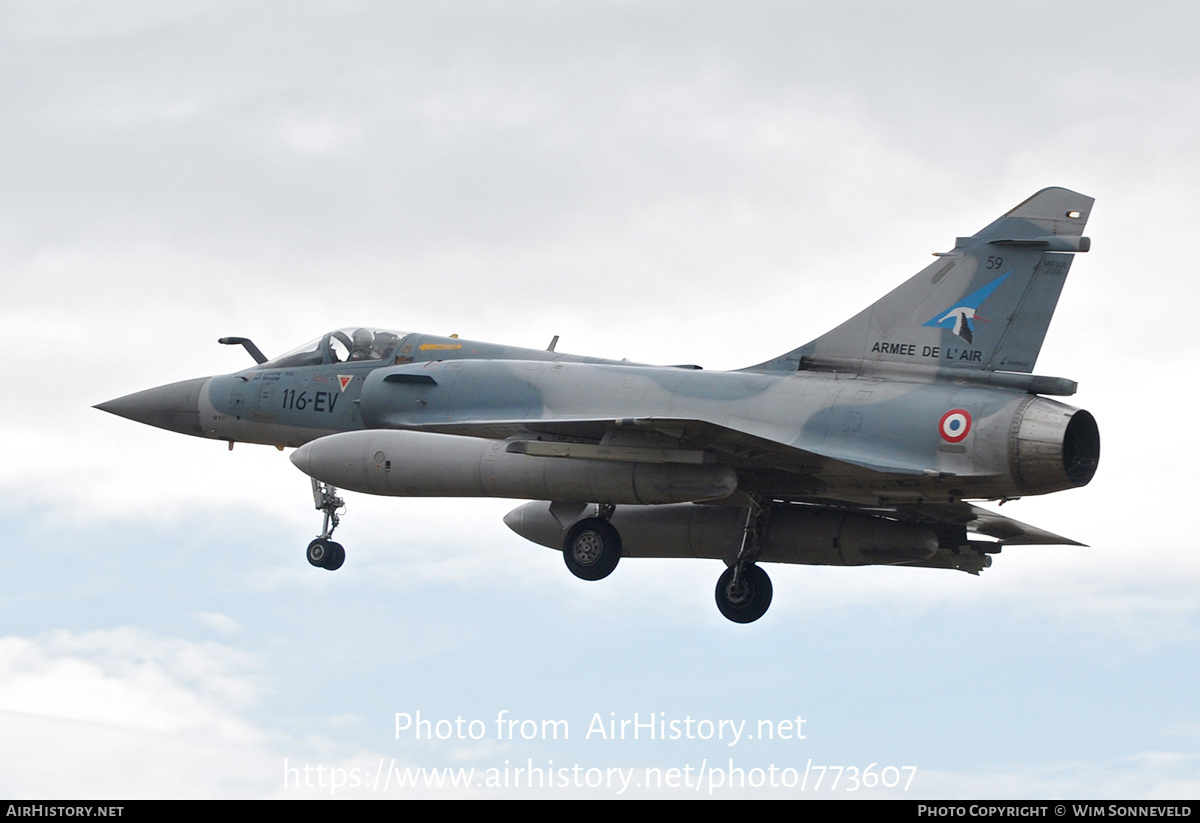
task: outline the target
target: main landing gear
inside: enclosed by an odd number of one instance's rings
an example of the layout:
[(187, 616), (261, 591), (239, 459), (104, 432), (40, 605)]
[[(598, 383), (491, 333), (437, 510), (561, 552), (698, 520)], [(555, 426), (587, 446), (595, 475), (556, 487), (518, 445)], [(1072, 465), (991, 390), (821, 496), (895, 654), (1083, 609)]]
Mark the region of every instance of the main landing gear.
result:
[[(742, 543), (734, 562), (718, 578), (715, 595), (718, 608), (723, 616), (736, 623), (751, 623), (762, 617), (770, 606), (774, 591), (769, 576), (756, 562), (761, 552), (763, 534), (769, 511), (754, 499), (748, 509)], [(609, 521), (615, 509), (612, 504), (598, 505), (596, 514), (579, 520), (567, 530), (562, 547), (565, 564), (575, 576), (585, 580), (601, 580), (614, 571), (622, 555), (622, 542), (619, 532)]]
[(749, 623), (755, 621), (764, 615), (772, 600), (773, 590), (769, 575), (758, 565), (750, 565), (738, 576), (736, 567), (729, 568), (719, 576), (716, 588), (716, 600), (719, 611), (729, 620), (739, 623)]
[(575, 523), (567, 532), (563, 546), (563, 556), (568, 569), (577, 577), (587, 580), (601, 580), (614, 571), (621, 557), (622, 545), (619, 533), (608, 521), (616, 507), (611, 504), (603, 504), (598, 506), (597, 516), (585, 518)]
[(345, 561), (345, 551), (342, 545), (330, 539), (340, 521), (339, 512), (344, 511), (344, 502), (337, 494), (337, 488), (319, 481), (314, 478), (312, 484), (315, 508), (324, 514), (323, 529), (321, 534), (308, 545), (306, 554), (309, 564), (332, 571), (339, 569)]
[(764, 615), (772, 601), (773, 589), (768, 574), (755, 563), (761, 552), (763, 533), (769, 511), (756, 500), (752, 500), (752, 504), (748, 509), (742, 544), (734, 563), (718, 578), (715, 594), (716, 602), (721, 614), (731, 621), (744, 624), (756, 621)]

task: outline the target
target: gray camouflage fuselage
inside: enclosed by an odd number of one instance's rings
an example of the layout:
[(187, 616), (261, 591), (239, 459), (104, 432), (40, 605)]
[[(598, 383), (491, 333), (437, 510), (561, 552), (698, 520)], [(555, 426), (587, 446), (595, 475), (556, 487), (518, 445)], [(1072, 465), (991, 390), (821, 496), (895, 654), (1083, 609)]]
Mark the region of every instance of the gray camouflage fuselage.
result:
[[(978, 572), (1004, 544), (1075, 542), (971, 505), (966, 500), (1005, 499), (1087, 485), (1099, 464), (1099, 432), (1091, 414), (1039, 395), (1073, 395), (1073, 381), (1031, 374), (1075, 253), (1087, 251), (1091, 243), (1082, 234), (1093, 200), (1065, 189), (1045, 189), (954, 248), (889, 294), (835, 329), (775, 359), (742, 370), (723, 372), (606, 360), (436, 336), (365, 329), (340, 329), (287, 354), (235, 374), (185, 381), (109, 401), (98, 408), (153, 425), (200, 437), (297, 448), (292, 461), (316, 480), (339, 488), (395, 496), (485, 496), (540, 500), (513, 511), (505, 522), (528, 539), (557, 548), (567, 540), (572, 571), (593, 580), (608, 573), (620, 555), (722, 557), (736, 574), (718, 586), (718, 602), (744, 582), (753, 561), (918, 565)], [(721, 611), (747, 622), (763, 603), (740, 614), (727, 596)], [(606, 570), (587, 571), (598, 552), (612, 561)], [(597, 518), (579, 519), (590, 504), (599, 504)], [(601, 523), (580, 536), (580, 523)], [(331, 495), (317, 501), (329, 515)]]

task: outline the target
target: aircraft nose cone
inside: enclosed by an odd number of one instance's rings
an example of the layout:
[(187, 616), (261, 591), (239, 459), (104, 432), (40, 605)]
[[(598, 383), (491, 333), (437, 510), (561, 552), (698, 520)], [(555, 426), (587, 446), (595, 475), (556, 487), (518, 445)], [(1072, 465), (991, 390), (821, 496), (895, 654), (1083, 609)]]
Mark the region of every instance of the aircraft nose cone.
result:
[(210, 378), (204, 377), (166, 385), (139, 392), (98, 404), (94, 408), (141, 423), (180, 433), (198, 436), (204, 436), (199, 419), (199, 399), (204, 388)]

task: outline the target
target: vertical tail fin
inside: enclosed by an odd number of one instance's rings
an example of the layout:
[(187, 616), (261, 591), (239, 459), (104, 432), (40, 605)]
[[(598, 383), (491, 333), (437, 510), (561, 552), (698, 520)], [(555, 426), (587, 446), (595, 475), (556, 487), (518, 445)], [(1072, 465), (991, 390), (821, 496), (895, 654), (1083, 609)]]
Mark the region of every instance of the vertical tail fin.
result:
[(1091, 241), (1081, 235), (1095, 200), (1063, 188), (1047, 188), (1037, 193), (975, 235), (958, 238), (953, 251), (937, 254), (939, 259), (880, 300), (830, 332), (778, 358), (756, 366), (755, 370), (797, 370), (805, 361), (815, 365), (890, 362), (951, 368), (1032, 372), (1075, 252), (1087, 252)]

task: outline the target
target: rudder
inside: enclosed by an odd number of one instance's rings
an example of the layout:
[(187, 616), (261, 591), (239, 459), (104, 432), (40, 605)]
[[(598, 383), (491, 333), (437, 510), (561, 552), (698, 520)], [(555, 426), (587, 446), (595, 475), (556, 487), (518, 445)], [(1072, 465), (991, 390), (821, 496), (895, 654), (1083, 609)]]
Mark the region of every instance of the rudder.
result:
[(1075, 252), (1087, 252), (1091, 241), (1082, 236), (1094, 199), (1062, 188), (1043, 189), (971, 237), (959, 237), (952, 251), (936, 254), (939, 259), (868, 308), (826, 334), (778, 358), (756, 366), (754, 370), (789, 370), (890, 362), (937, 367), (1032, 372)]

